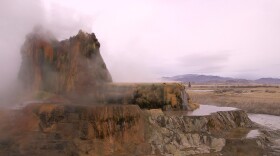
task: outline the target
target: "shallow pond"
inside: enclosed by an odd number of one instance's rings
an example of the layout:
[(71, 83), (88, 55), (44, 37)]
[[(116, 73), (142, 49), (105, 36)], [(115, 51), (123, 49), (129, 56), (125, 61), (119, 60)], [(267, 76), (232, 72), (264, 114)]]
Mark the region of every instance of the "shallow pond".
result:
[(199, 92), (213, 92), (215, 90), (203, 90), (195, 89), (193, 90), (188, 90), (186, 91)]
[(280, 130), (280, 116), (271, 115), (263, 114), (248, 114), (249, 117), (252, 121), (269, 128), (273, 130)]
[(228, 111), (237, 110), (237, 108), (229, 107), (222, 107), (210, 105), (199, 105), (201, 106), (197, 109), (193, 111), (190, 111), (186, 114), (189, 116), (199, 116), (210, 115), (211, 113), (215, 113), (221, 111)]
[[(199, 108), (193, 111), (166, 111), (165, 114), (173, 115), (177, 115), (196, 116), (202, 116), (209, 115), (212, 113), (214, 113), (222, 111), (229, 111), (238, 110), (237, 108), (231, 107), (222, 107), (210, 105), (202, 105), (201, 103), (200, 108)], [(269, 115), (263, 114), (248, 114), (249, 117), (252, 121), (257, 123), (261, 125), (269, 128), (273, 130), (280, 130), (280, 116)], [(258, 131), (252, 131), (248, 136), (249, 138), (252, 134), (254, 136), (257, 132)]]
[[(252, 121), (269, 128), (273, 130), (280, 130), (280, 116), (271, 115), (263, 114), (248, 114), (249, 117)], [(190, 116), (198, 116), (209, 115), (212, 113), (218, 112), (221, 111), (228, 111), (237, 110), (237, 108), (231, 107), (222, 107), (210, 105), (200, 105), (200, 108), (197, 109), (191, 112), (192, 111), (187, 112), (187, 115)], [(254, 131), (253, 130), (252, 135), (256, 132)], [(250, 138), (250, 135), (249, 136)]]

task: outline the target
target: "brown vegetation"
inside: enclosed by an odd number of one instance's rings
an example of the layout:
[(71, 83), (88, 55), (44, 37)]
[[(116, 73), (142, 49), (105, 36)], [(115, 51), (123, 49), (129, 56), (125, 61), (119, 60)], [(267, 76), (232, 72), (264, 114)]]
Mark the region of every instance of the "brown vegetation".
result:
[[(258, 113), (276, 115), (280, 115), (280, 90), (278, 86), (220, 86), (209, 85), (205, 86), (193, 86), (192, 90), (188, 90), (188, 92), (194, 101), (201, 104), (214, 105), (222, 106), (235, 107), (245, 110), (250, 113)], [(196, 91), (199, 90), (207, 90), (209, 91)]]

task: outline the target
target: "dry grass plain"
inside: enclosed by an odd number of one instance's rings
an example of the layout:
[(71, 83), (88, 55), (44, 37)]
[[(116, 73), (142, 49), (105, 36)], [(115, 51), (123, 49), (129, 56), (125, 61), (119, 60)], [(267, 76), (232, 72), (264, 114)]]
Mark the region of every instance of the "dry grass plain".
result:
[(254, 85), (244, 85), (240, 86), (234, 85), (193, 85), (192, 88), (188, 88), (187, 91), (190, 95), (194, 102), (201, 104), (213, 105), (230, 107), (234, 107), (242, 109), (250, 113), (256, 113), (265, 114), (276, 115), (280, 116), (280, 90), (279, 86)]

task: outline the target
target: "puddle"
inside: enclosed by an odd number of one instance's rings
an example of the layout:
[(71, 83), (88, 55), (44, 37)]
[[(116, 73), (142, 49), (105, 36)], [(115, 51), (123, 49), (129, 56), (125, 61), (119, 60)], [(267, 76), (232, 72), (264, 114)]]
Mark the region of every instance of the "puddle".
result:
[(169, 111), (163, 112), (167, 115), (177, 115), (181, 116), (179, 115), (192, 116), (203, 116), (210, 115), (210, 114), (222, 111), (228, 111), (237, 110), (237, 108), (229, 107), (221, 107), (210, 105), (200, 105), (200, 108), (197, 109), (193, 111)]
[(235, 128), (237, 129), (233, 129), (228, 132), (226, 136), (226, 138), (236, 139), (249, 138), (256, 138), (262, 134), (259, 130), (256, 129), (252, 130), (245, 128)]
[(237, 110), (237, 108), (229, 107), (221, 107), (210, 105), (200, 105), (200, 108), (197, 109), (191, 112), (190, 111), (186, 114), (189, 116), (200, 116), (209, 115), (213, 113), (215, 113), (221, 111), (228, 111)]
[(213, 92), (215, 90), (189, 90), (187, 91), (198, 92)]
[(280, 130), (280, 116), (269, 115), (263, 114), (248, 114), (249, 117), (252, 121), (269, 128), (273, 130)]
[(255, 138), (261, 135), (260, 131), (258, 130), (251, 130), (246, 136), (246, 138)]

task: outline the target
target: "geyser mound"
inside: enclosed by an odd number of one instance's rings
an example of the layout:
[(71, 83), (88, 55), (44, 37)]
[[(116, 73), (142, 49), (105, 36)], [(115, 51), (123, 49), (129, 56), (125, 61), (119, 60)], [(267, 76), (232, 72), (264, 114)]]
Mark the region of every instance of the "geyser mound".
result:
[(26, 40), (21, 49), (22, 62), (18, 78), (22, 83), (25, 91), (28, 90), (29, 92), (42, 91), (64, 95), (71, 95), (72, 98), (74, 95), (81, 96), (94, 97), (98, 96), (98, 92), (105, 83), (112, 82), (112, 78), (101, 55), (99, 50), (100, 44), (94, 33), (91, 34), (80, 31), (77, 35), (63, 41), (59, 41), (49, 32), (40, 27), (36, 27), (31, 33), (27, 35)]

